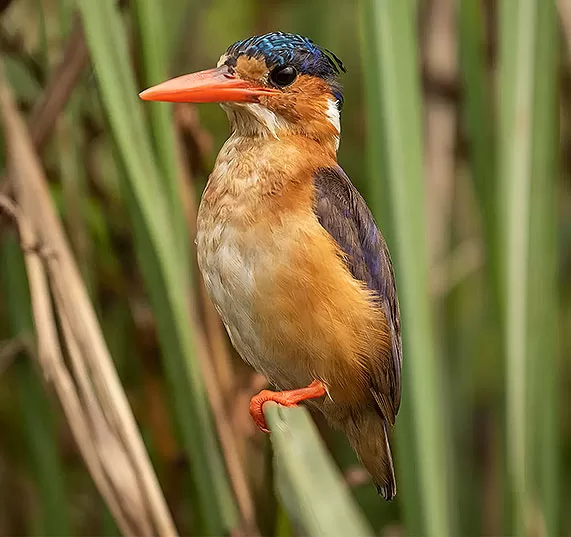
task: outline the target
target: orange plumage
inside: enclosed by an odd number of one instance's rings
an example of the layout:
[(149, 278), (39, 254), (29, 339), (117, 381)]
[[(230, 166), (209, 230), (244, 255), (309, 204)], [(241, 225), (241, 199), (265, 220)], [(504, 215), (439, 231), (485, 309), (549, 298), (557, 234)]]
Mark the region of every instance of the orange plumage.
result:
[[(392, 269), (386, 246), (365, 204), (336, 162), (339, 137), (340, 88), (335, 77), (340, 67), (339, 61), (300, 36), (269, 34), (232, 45), (221, 59), (210, 84), (230, 119), (232, 134), (220, 152), (201, 201), (197, 225), (197, 249), (199, 265), (209, 293), (240, 356), (287, 394), (272, 395), (268, 392), (253, 400), (252, 411), (257, 422), (263, 427), (262, 403), (270, 397), (286, 405), (306, 398), (325, 415), (332, 425), (342, 428), (385, 498), (391, 499), (397, 491), (386, 426), (393, 425), (400, 401), (400, 370), (401, 360), (400, 323)], [(193, 84), (187, 95), (202, 102), (209, 96), (201, 86)], [(160, 86), (149, 91), (160, 93)]]

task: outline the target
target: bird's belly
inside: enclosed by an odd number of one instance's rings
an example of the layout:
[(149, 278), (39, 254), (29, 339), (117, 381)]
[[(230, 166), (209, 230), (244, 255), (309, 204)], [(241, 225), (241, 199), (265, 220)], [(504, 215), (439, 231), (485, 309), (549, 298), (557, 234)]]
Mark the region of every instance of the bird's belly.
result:
[(244, 245), (243, 237), (239, 237), (238, 232), (228, 225), (215, 224), (211, 229), (199, 230), (197, 236), (197, 250), (199, 266), (208, 292), (226, 327), (233, 344), (245, 360), (253, 363), (253, 358), (259, 351), (259, 342), (255, 325), (252, 318), (252, 309), (254, 289), (253, 276), (257, 253)]
[(210, 296), (220, 314), (234, 346), (243, 359), (264, 375), (278, 388), (288, 390), (308, 385), (314, 378), (325, 382), (332, 401), (356, 404), (368, 395), (367, 382), (362, 363), (364, 357), (372, 354), (379, 345), (377, 327), (381, 322), (361, 285), (353, 280), (330, 242), (324, 239), (322, 228), (310, 218), (290, 218), (280, 227), (241, 226), (236, 228), (226, 223), (198, 227), (197, 248), (200, 267)]
[[(279, 312), (274, 309), (270, 289), (266, 286), (267, 295), (259, 286), (260, 275), (272, 285), (273, 276), (281, 261), (279, 256), (284, 255), (283, 246), (276, 243), (269, 232), (260, 237), (259, 230), (241, 227), (237, 228), (226, 222), (199, 229), (197, 235), (197, 250), (199, 266), (209, 295), (221, 317), (233, 345), (242, 358), (279, 388), (286, 389), (307, 385), (311, 380), (308, 369), (294, 360), (288, 359), (290, 354), (285, 346), (274, 345), (274, 337), (267, 339), (267, 327), (279, 318)], [(257, 312), (257, 306), (263, 301), (267, 306), (266, 313), (262, 318)], [(276, 340), (280, 340), (278, 321), (274, 335)]]

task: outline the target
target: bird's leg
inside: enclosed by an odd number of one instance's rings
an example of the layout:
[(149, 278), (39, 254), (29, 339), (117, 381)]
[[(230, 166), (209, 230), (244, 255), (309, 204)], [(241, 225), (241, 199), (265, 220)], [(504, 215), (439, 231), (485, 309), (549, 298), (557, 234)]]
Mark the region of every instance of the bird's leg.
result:
[(293, 407), (303, 400), (318, 398), (326, 394), (325, 386), (321, 381), (315, 380), (309, 386), (298, 389), (279, 392), (275, 392), (267, 390), (263, 390), (251, 399), (249, 410), (252, 417), (257, 426), (264, 432), (269, 433), (263, 412), (263, 406), (265, 402), (272, 401), (287, 407)]

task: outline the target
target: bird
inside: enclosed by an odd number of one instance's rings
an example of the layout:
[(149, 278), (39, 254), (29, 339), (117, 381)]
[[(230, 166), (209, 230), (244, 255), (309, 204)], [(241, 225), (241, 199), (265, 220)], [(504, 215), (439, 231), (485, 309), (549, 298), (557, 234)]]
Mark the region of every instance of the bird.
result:
[(340, 77), (346, 70), (338, 56), (308, 38), (292, 33), (272, 32), (235, 42), (222, 54), (215, 68), (170, 79), (138, 94), (145, 101), (219, 103), (228, 116), (231, 134), (220, 150), (202, 196), (197, 217), (196, 245), (198, 264), (209, 295), (238, 354), (280, 391), (263, 390), (251, 399), (249, 412), (260, 429), (269, 433), (262, 407), (269, 400), (288, 407), (304, 402), (321, 411), (331, 426), (342, 430), (381, 494), (388, 501), (396, 495), (396, 479), (389, 438), (401, 401), (402, 348), (399, 305), (392, 262), (387, 245), (366, 202), (336, 160), (341, 131), (340, 118), (344, 98)]

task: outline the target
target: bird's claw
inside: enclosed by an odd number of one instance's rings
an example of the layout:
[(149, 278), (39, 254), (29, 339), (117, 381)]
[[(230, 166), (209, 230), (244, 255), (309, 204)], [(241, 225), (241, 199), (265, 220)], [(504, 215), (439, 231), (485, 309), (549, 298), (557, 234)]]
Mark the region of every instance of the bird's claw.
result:
[(254, 421), (261, 431), (268, 433), (270, 432), (267, 425), (263, 411), (263, 405), (267, 402), (272, 401), (282, 406), (291, 407), (295, 407), (300, 402), (307, 399), (317, 398), (323, 396), (326, 392), (324, 384), (320, 381), (315, 380), (308, 386), (304, 388), (293, 390), (279, 392), (275, 392), (268, 390), (263, 390), (251, 399), (249, 410)]
[(287, 396), (284, 396), (284, 392), (273, 392), (269, 390), (263, 390), (253, 397), (250, 402), (249, 411), (252, 418), (255, 423), (262, 432), (267, 433), (271, 432), (268, 428), (263, 411), (263, 405), (268, 402), (272, 401), (283, 406), (289, 406), (287, 407), (297, 406), (297, 404), (287, 399)]

